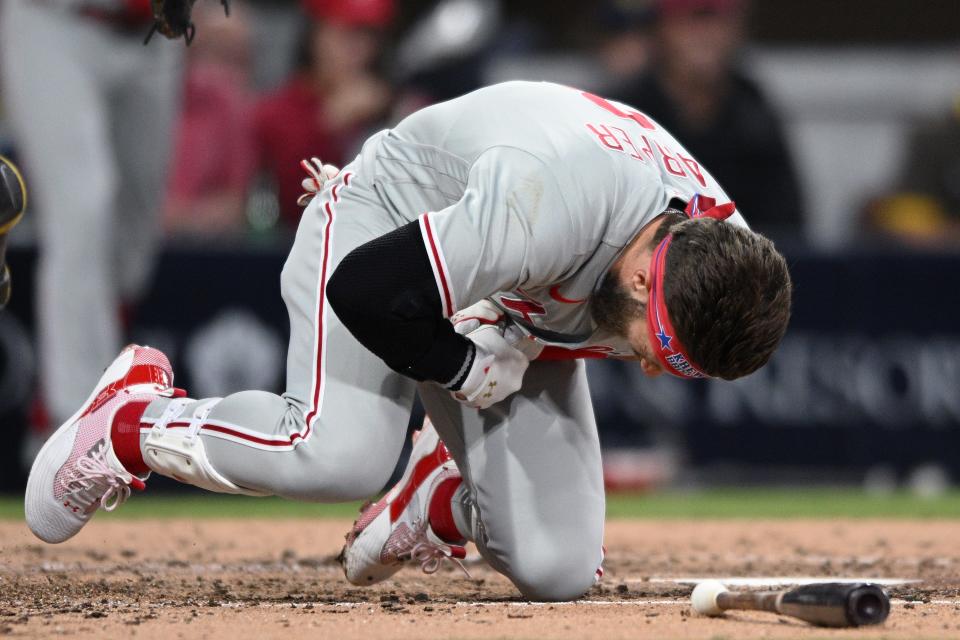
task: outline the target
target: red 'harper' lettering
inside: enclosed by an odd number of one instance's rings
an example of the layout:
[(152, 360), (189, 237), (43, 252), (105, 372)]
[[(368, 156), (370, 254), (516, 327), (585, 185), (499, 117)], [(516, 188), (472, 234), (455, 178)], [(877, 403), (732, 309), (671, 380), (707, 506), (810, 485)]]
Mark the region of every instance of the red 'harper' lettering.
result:
[(614, 133), (605, 125), (597, 125), (587, 124), (586, 126), (595, 134), (603, 145), (611, 149), (618, 151), (624, 151), (624, 148)]
[(682, 166), (679, 162), (670, 152), (670, 151), (658, 143), (657, 147), (663, 158), (664, 166), (668, 172), (679, 177), (688, 177)]
[(639, 160), (644, 160), (643, 156), (642, 156), (630, 137), (626, 131), (621, 128), (617, 127), (612, 128), (616, 130), (621, 134), (623, 140), (630, 146), (633, 151), (630, 155), (632, 157)]
[(696, 177), (701, 186), (706, 187), (707, 185), (706, 181), (698, 163), (691, 158), (686, 157), (679, 153), (677, 154), (680, 159), (691, 171)]
[[(635, 159), (645, 161), (644, 154), (647, 158), (654, 159), (654, 154), (650, 140), (644, 135), (639, 136), (644, 146), (638, 147), (624, 128), (599, 124), (585, 124), (589, 129), (604, 146), (612, 150), (627, 153)], [(674, 154), (671, 149), (655, 142), (665, 170), (673, 175), (690, 179), (692, 174), (703, 188), (708, 184), (701, 168), (695, 160), (680, 153)], [(632, 120), (646, 130), (656, 130), (656, 125), (643, 114), (634, 110), (624, 110), (603, 98), (587, 92), (581, 92), (583, 96), (604, 110), (620, 118)], [(628, 150), (624, 145), (628, 146), (632, 151)]]
[[(639, 148), (624, 129), (611, 125), (586, 123), (586, 127), (595, 135), (597, 139), (605, 148), (626, 154), (637, 161), (646, 162), (648, 157), (652, 159), (654, 157), (650, 145), (645, 136), (641, 136), (646, 146)], [(646, 158), (642, 153), (646, 153)]]
[(651, 144), (646, 135), (640, 137), (645, 145), (641, 149), (650, 159), (654, 159), (654, 155)]

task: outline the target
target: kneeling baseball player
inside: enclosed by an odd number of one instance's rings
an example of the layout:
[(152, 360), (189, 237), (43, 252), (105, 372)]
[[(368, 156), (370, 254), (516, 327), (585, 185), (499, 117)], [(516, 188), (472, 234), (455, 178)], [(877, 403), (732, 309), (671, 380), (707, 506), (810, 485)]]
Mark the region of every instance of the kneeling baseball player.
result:
[(106, 370), (85, 404), (46, 443), (31, 469), (26, 496), (26, 519), (33, 532), (47, 542), (61, 542), (78, 533), (98, 508), (115, 509), (154, 472), (216, 492), (328, 502), (362, 499), (383, 487), (399, 457), (415, 392), (419, 392), (428, 415), (401, 482), (361, 514), (348, 536), (341, 560), (350, 583), (376, 584), (410, 561), (432, 572), (443, 560), (462, 558), (468, 540), (530, 600), (563, 600), (579, 597), (593, 584), (601, 563), (605, 508), (599, 443), (582, 358), (632, 358), (649, 375), (735, 379), (764, 366), (787, 329), (792, 289), (785, 261), (768, 240), (750, 231), (714, 178), (662, 127), (630, 107), (571, 88), (547, 83), (510, 82), (424, 109), (369, 139), (356, 159), (342, 170), (309, 165), (317, 194), (308, 203), (280, 280), (292, 327), (284, 395), (247, 390), (224, 398), (192, 399), (175, 386), (167, 357), (151, 347), (128, 346)]

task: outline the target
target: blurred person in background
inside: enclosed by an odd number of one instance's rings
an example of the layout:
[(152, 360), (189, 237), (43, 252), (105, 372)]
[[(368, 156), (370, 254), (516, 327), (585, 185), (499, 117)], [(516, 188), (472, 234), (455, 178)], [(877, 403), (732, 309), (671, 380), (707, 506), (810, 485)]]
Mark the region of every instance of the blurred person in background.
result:
[(256, 148), (261, 166), (274, 182), (278, 196), (281, 216), (290, 228), (297, 228), (301, 210), (296, 201), (300, 194), (303, 172), (299, 164), (301, 159), (317, 156), (327, 163), (342, 165), (357, 152), (359, 145), (372, 128), (385, 117), (391, 106), (392, 93), (390, 85), (376, 72), (375, 67), (382, 52), (384, 31), (391, 25), (395, 11), (394, 0), (304, 0), (303, 5), (312, 22), (303, 43), (299, 68), (293, 77), (277, 91), (263, 99), (256, 109), (254, 124)]
[(194, 8), (193, 19), (202, 38), (197, 38), (188, 51), (183, 107), (177, 129), (175, 149), (164, 212), (164, 226), (167, 232), (179, 235), (220, 235), (241, 233), (245, 226), (244, 212), (248, 187), (256, 164), (253, 136), (253, 110), (255, 102), (250, 85), (251, 39), (249, 17), (242, 4), (232, 2), (230, 20), (225, 20), (221, 6), (215, 3), (199, 4)]
[(654, 29), (655, 47), (650, 70), (635, 83), (613, 96), (644, 111), (674, 133), (702, 164), (710, 167), (718, 180), (728, 192), (737, 194), (738, 207), (748, 216), (752, 228), (776, 238), (795, 237), (801, 230), (801, 196), (794, 168), (779, 118), (759, 87), (738, 65), (737, 55), (744, 43), (747, 5), (744, 0), (658, 0)]
[(960, 249), (960, 94), (958, 94), (950, 111), (938, 117), (921, 122), (911, 133), (902, 169), (897, 193), (874, 201), (866, 208), (866, 228), (882, 237), (919, 248), (944, 249)]
[[(159, 232), (159, 208), (167, 171), (172, 125), (179, 107), (181, 44), (158, 38), (145, 47), (142, 43), (151, 23), (150, 0), (71, 0), (67, 1), (5, 0), (0, 4), (0, 61), (2, 65), (3, 95), (12, 131), (30, 183), (40, 250), (37, 287), (41, 385), (44, 411), (35, 412), (57, 425), (66, 420), (87, 396), (86, 380), (99, 375), (103, 362), (123, 344), (121, 309), (137, 300), (151, 276)], [(51, 425), (37, 424), (35, 436)]]
[(633, 85), (637, 84), (648, 70), (652, 53), (652, 37), (651, 28), (655, 11), (655, 0), (609, 0), (598, 9), (598, 22), (602, 32), (602, 38), (597, 51), (597, 56), (601, 66), (607, 76), (598, 89), (612, 95), (620, 95), (630, 90)]
[(257, 53), (251, 60), (251, 74), (253, 86), (260, 91), (269, 91), (275, 89), (288, 79), (294, 68), (297, 39), (304, 24), (301, 0), (244, 0), (250, 25), (253, 50)]
[(415, 17), (397, 44), (391, 59), (391, 71), (405, 91), (398, 98), (397, 115), (404, 116), (432, 103), (449, 100), (470, 92), (489, 82), (489, 66), (500, 56), (513, 56), (528, 59), (540, 49), (547, 26), (538, 17), (524, 14), (534, 3), (507, 3), (500, 0), (436, 0), (417, 15), (416, 9), (410, 12), (412, 2), (405, 3), (403, 19)]

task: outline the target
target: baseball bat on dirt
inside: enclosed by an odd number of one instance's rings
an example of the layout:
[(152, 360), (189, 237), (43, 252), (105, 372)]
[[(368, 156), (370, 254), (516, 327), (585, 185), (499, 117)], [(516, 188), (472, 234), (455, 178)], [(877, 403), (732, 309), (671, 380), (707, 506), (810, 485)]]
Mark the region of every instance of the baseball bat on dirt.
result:
[(6, 306), (11, 294), (11, 276), (5, 257), (7, 238), (10, 231), (19, 221), (22, 217), (26, 206), (26, 190), (24, 182), (20, 173), (14, 164), (5, 157), (0, 156), (0, 308)]
[(881, 624), (886, 620), (890, 609), (889, 596), (879, 586), (867, 583), (821, 583), (805, 585), (785, 590), (761, 592), (729, 592), (721, 582), (712, 580), (699, 583), (695, 588), (691, 597), (694, 610), (703, 615), (717, 616), (728, 610), (752, 610), (767, 611), (791, 616), (815, 625), (831, 627), (852, 627)]

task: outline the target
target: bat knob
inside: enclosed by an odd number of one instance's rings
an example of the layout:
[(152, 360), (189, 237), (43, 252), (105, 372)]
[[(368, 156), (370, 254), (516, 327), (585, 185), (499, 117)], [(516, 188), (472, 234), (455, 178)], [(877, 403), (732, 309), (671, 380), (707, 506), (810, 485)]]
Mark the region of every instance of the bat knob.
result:
[(716, 580), (707, 580), (697, 584), (694, 589), (691, 596), (691, 601), (693, 609), (699, 614), (707, 616), (718, 616), (723, 614), (723, 610), (717, 605), (717, 597), (727, 590), (724, 584)]
[(858, 626), (882, 624), (889, 615), (890, 607), (889, 597), (879, 586), (871, 584), (863, 584), (854, 589), (847, 597), (847, 616), (851, 625)]

